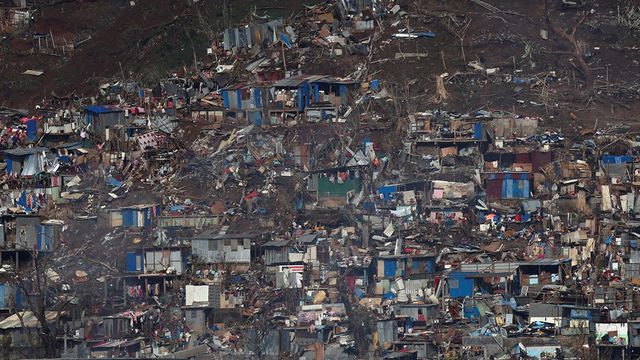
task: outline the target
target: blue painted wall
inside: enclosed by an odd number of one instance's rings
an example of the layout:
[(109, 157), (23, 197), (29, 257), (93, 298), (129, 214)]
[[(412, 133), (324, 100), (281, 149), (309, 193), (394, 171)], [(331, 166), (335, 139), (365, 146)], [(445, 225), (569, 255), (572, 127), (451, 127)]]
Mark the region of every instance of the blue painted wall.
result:
[(396, 276), (397, 268), (397, 260), (395, 259), (384, 259), (384, 276), (387, 277), (394, 277)]
[[(144, 258), (143, 254), (135, 251), (129, 251), (128, 253), (127, 251), (126, 264), (126, 272), (142, 272), (144, 269)], [(139, 270), (136, 265), (137, 263), (141, 264)]]
[(530, 196), (530, 182), (527, 178), (529, 174), (505, 174), (505, 177), (502, 182), (501, 197), (504, 199), (528, 199)]
[[(474, 278), (467, 278), (466, 276), (474, 273), (460, 272), (453, 272), (449, 274), (449, 293), (450, 297), (455, 298), (463, 298), (469, 296), (473, 296), (474, 282)], [(458, 285), (455, 287), (453, 286)]]
[(54, 225), (46, 225), (42, 224), (37, 226), (37, 247), (38, 251), (49, 251), (52, 249), (52, 245), (54, 240), (55, 233), (54, 229)]

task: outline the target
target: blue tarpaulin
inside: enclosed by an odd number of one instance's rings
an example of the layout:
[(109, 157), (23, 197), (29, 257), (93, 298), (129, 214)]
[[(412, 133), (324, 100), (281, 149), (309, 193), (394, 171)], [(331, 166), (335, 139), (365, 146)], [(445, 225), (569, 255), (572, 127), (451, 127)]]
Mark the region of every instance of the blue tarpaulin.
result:
[(255, 88), (254, 90), (253, 88), (254, 103), (254, 107), (258, 109), (262, 107), (261, 102), (262, 104), (261, 93), (261, 89), (259, 88)]
[(262, 124), (262, 112), (260, 111), (251, 111), (247, 114), (249, 114), (249, 119), (251, 123), (257, 126), (261, 126)]
[(118, 180), (111, 176), (108, 176), (106, 180), (107, 184), (112, 185), (110, 186), (118, 187), (118, 188), (122, 186), (122, 182)]
[(384, 276), (387, 277), (394, 277), (396, 276), (397, 268), (397, 260), (395, 259), (385, 259), (384, 262)]
[(340, 84), (339, 87), (341, 102), (344, 105), (348, 104), (348, 95), (349, 93), (347, 85), (343, 84)]
[(375, 212), (376, 208), (376, 206), (375, 202), (369, 201), (365, 201), (364, 203), (363, 201), (362, 208), (365, 210), (369, 212)]
[(591, 311), (584, 309), (571, 309), (570, 315), (571, 319), (586, 319), (591, 320), (592, 316)]
[[(33, 211), (33, 209), (37, 208), (39, 204), (38, 197), (36, 194), (29, 194), (28, 195), (26, 191), (23, 191), (20, 195), (20, 196), (16, 202), (16, 205), (18, 205), (23, 208), (25, 212), (29, 213)], [(28, 200), (30, 196), (31, 200)]]
[(383, 196), (384, 199), (391, 199), (393, 194), (397, 192), (397, 185), (384, 185), (378, 188), (378, 193)]
[(414, 32), (410, 34), (413, 35), (414, 35), (418, 37), (433, 38), (435, 38), (436, 35), (435, 32), (428, 31), (426, 32)]
[(607, 155), (603, 155), (601, 159), (602, 163), (605, 164), (621, 164), (630, 162), (634, 159), (630, 156), (619, 156)]
[(64, 164), (68, 164), (71, 163), (71, 158), (68, 156), (59, 156), (58, 159), (59, 162)]
[(134, 251), (129, 251), (131, 252), (127, 252), (126, 263), (126, 271), (129, 272), (137, 272), (142, 271), (144, 258), (141, 254)]
[(142, 209), (144, 216), (144, 227), (148, 227), (152, 226), (152, 217), (153, 215), (152, 208), (147, 208), (143, 210)]
[(483, 138), (483, 127), (482, 123), (475, 123), (474, 126), (474, 139), (475, 139), (479, 140)]
[(464, 317), (467, 319), (478, 319), (480, 316), (480, 312), (476, 304), (471, 305), (467, 305), (465, 301), (464, 308)]
[(37, 122), (35, 119), (31, 119), (26, 122), (27, 130), (27, 137), (30, 141), (34, 141), (37, 140)]
[(222, 93), (223, 97), (223, 105), (225, 109), (228, 109), (230, 105), (230, 100), (229, 95), (227, 91), (223, 91)]
[(383, 299), (388, 300), (392, 300), (396, 298), (396, 295), (391, 292), (389, 292), (383, 295)]
[(456, 272), (452, 272), (449, 276), (449, 293), (451, 298), (463, 298), (469, 296), (473, 296), (474, 288), (474, 279), (466, 276), (472, 273)]
[(302, 209), (304, 205), (304, 201), (302, 197), (303, 196), (297, 196), (295, 202), (295, 206), (296, 210), (300, 210)]
[(292, 46), (291, 42), (287, 36), (288, 35), (282, 34), (281, 35), (281, 40), (290, 50), (292, 47)]
[(613, 236), (612, 235), (610, 236), (606, 239), (605, 238), (604, 242), (606, 245), (610, 245), (611, 244), (613, 240)]
[(184, 210), (186, 208), (182, 205), (171, 205), (169, 208), (170, 211), (172, 212), (176, 212)]
[(123, 226), (126, 227), (137, 227), (137, 211), (134, 209), (123, 209), (122, 212), (122, 216)]
[(527, 178), (527, 174), (506, 174), (502, 182), (501, 197), (504, 199), (526, 199), (530, 197), (530, 182)]
[(119, 110), (114, 110), (104, 106), (96, 105), (91, 105), (89, 106), (85, 106), (84, 108), (86, 112), (98, 114), (105, 113), (116, 112)]

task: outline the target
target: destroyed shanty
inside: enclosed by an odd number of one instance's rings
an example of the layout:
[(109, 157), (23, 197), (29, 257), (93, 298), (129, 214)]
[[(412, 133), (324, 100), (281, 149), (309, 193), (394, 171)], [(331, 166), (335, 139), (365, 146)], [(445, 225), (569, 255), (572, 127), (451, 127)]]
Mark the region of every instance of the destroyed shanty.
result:
[(0, 352), (6, 358), (347, 359), (623, 359), (640, 357), (640, 183), (639, 68), (640, 8), (632, 2), (546, 0), (542, 2), (343, 0), (247, 4), (242, 1), (113, 1), (111, 6), (100, 1), (0, 1), (0, 57), (7, 56), (0, 79), (21, 67), (0, 95)]

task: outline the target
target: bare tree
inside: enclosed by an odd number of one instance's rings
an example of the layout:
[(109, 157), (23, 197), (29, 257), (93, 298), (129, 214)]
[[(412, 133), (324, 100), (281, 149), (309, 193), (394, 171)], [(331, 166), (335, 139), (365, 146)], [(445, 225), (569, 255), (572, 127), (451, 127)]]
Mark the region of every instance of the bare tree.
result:
[[(17, 292), (24, 294), (25, 308), (26, 312), (17, 311), (16, 313), (20, 320), (22, 327), (26, 329), (28, 339), (33, 348), (37, 343), (33, 333), (35, 332), (40, 341), (45, 357), (59, 357), (61, 352), (56, 338), (61, 335), (62, 323), (62, 317), (69, 308), (73, 295), (62, 290), (63, 279), (53, 268), (59, 268), (62, 264), (53, 264), (56, 255), (56, 251), (39, 251), (35, 250), (29, 251), (32, 260), (30, 265), (20, 269), (14, 269), (12, 279)], [(30, 312), (37, 322), (35, 329), (26, 326), (24, 316)], [(54, 316), (47, 316), (53, 312)]]
[(578, 39), (576, 33), (579, 27), (583, 24), (587, 17), (588, 12), (583, 12), (578, 15), (574, 24), (570, 28), (569, 30), (566, 30), (552, 20), (550, 14), (549, 10), (546, 11), (546, 20), (552, 31), (573, 46), (573, 50), (572, 54), (575, 58), (578, 70), (581, 72), (585, 79), (586, 85), (584, 92), (587, 95), (593, 92), (594, 79), (589, 66), (585, 59), (582, 42)]

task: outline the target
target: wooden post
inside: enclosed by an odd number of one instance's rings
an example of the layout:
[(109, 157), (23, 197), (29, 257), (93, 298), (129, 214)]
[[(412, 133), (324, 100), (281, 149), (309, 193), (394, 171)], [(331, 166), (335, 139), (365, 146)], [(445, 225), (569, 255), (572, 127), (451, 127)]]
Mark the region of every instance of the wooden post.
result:
[(125, 85), (125, 77), (124, 73), (121, 63), (122, 62), (118, 62), (120, 68), (123, 84), (123, 88)]
[(68, 47), (68, 43), (66, 42), (66, 38), (63, 37), (63, 40), (65, 44), (62, 48), (63, 50), (63, 55), (64, 57), (66, 53), (65, 51)]
[(287, 68), (286, 59), (284, 51), (284, 45), (281, 41), (281, 48), (283, 60), (283, 65), (285, 74), (285, 78), (286, 76)]

